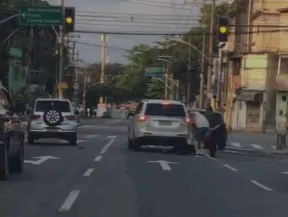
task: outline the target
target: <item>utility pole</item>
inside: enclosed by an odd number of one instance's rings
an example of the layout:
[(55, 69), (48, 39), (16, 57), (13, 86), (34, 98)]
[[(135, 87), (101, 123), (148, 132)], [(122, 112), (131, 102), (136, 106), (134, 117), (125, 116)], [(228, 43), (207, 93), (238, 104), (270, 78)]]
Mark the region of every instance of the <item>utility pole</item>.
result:
[(168, 88), (169, 80), (169, 76), (168, 72), (169, 72), (168, 64), (167, 62), (164, 66), (165, 70), (165, 93), (164, 97), (165, 95), (165, 100), (169, 99), (168, 98)]
[[(189, 107), (191, 97), (190, 93), (191, 95), (191, 70), (190, 72), (191, 68), (191, 47), (189, 44), (188, 49), (188, 59), (187, 74), (187, 93), (186, 95), (187, 101), (186, 103), (188, 106)], [(189, 34), (189, 42), (187, 43), (191, 44), (191, 37)]]
[[(65, 13), (64, 0), (61, 0), (61, 5), (62, 17), (59, 34), (59, 81), (58, 79), (59, 84), (63, 82), (64, 80), (64, 17)], [(59, 98), (63, 98), (63, 89), (58, 86), (59, 92)]]
[[(201, 64), (200, 82), (200, 88), (199, 93), (200, 97), (199, 106), (201, 108), (205, 107), (203, 106), (204, 98), (204, 78), (205, 62), (205, 57), (206, 56), (202, 55)], [(206, 48), (206, 34), (203, 35), (202, 44), (202, 53), (205, 54)]]
[(102, 34), (101, 37), (101, 78), (100, 83), (105, 83), (105, 73), (106, 57), (106, 40), (107, 38), (106, 34)]
[[(105, 73), (106, 57), (106, 49), (107, 35), (105, 34), (101, 34), (101, 72), (100, 83), (103, 84), (105, 83)], [(101, 96), (99, 102), (101, 104), (105, 103), (104, 102), (104, 96)]]
[(29, 86), (30, 85), (31, 75), (32, 60), (33, 50), (33, 45), (34, 31), (33, 27), (30, 27), (29, 34), (29, 44), (28, 48), (29, 52), (27, 64), (27, 68), (26, 77), (27, 86)]
[(218, 64), (217, 81), (217, 103), (216, 105), (218, 110), (221, 106), (221, 104), (222, 96), (221, 98), (222, 90), (224, 88), (221, 87), (222, 81), (222, 73), (223, 75), (222, 70), (222, 49), (219, 43), (218, 60)]
[[(209, 46), (208, 50), (210, 59), (209, 64), (209, 66), (207, 76), (207, 91), (210, 96), (212, 93), (212, 81), (213, 63), (213, 55), (214, 39), (213, 34), (214, 36), (215, 22), (215, 13), (216, 5), (215, 0), (212, 1), (212, 2), (210, 18), (210, 23), (209, 40)], [(208, 100), (209, 104), (208, 106), (210, 106), (210, 100)]]

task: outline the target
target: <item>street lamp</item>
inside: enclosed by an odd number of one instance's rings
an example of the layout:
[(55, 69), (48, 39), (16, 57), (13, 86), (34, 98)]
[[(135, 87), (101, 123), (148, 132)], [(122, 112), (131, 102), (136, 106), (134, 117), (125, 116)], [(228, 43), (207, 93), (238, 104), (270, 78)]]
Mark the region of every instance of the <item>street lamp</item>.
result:
[(210, 60), (209, 57), (208, 57), (201, 51), (195, 46), (194, 45), (187, 42), (181, 39), (171, 38), (167, 38), (168, 40), (173, 41), (179, 42), (187, 45), (191, 47), (195, 50), (205, 58), (208, 60)]

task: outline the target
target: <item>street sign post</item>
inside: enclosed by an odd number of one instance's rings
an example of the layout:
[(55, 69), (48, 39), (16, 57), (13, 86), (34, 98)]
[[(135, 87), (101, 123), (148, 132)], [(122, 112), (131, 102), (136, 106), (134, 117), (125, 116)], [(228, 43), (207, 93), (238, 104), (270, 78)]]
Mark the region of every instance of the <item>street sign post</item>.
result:
[(145, 76), (147, 77), (162, 78), (165, 76), (164, 70), (163, 67), (149, 67), (151, 68), (146, 68), (145, 72)]
[(50, 26), (48, 25), (58, 26), (62, 24), (62, 12), (61, 7), (55, 6), (30, 6), (24, 5), (26, 6), (21, 6), (20, 11), (20, 25), (25, 26)]

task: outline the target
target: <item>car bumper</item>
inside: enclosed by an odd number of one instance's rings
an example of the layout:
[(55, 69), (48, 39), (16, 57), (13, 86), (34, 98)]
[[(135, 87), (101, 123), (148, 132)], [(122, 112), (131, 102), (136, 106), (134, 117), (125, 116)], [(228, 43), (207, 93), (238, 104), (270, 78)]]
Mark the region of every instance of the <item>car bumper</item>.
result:
[(51, 138), (62, 139), (62, 138), (64, 139), (72, 137), (76, 133), (78, 132), (75, 131), (63, 131), (59, 132), (58, 130), (58, 132), (54, 131), (56, 132), (51, 131), (51, 132), (34, 131), (29, 131), (29, 134), (35, 138)]
[(187, 144), (187, 140), (186, 136), (173, 137), (165, 136), (143, 136), (138, 138), (137, 139), (137, 143), (138, 141), (141, 145), (145, 145), (162, 146), (182, 146)]

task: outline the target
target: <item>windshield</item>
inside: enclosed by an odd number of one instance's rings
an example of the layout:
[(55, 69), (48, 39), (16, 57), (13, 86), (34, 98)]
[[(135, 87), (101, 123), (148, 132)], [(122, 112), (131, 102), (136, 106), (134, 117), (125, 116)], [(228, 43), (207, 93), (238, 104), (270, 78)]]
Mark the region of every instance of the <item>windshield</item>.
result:
[(35, 111), (38, 112), (43, 112), (50, 108), (53, 108), (62, 112), (70, 112), (70, 107), (68, 102), (66, 101), (59, 101), (53, 100), (55, 101), (50, 101), (46, 100), (48, 101), (38, 101), (36, 105)]
[(174, 104), (170, 104), (166, 105), (157, 103), (148, 103), (146, 107), (145, 114), (145, 115), (154, 116), (160, 116), (179, 117), (186, 117), (186, 115), (185, 110), (183, 105)]

